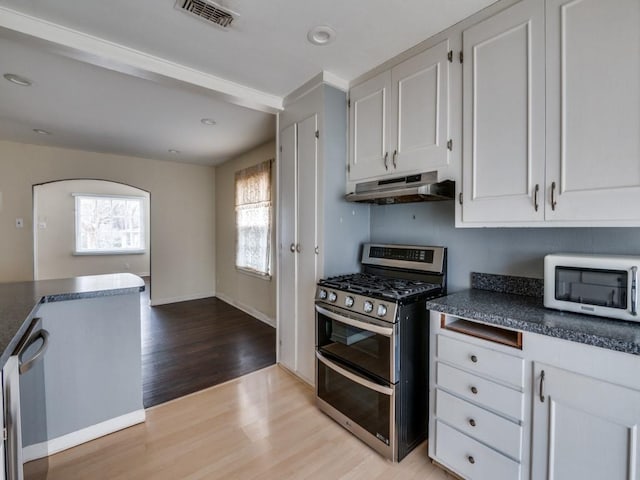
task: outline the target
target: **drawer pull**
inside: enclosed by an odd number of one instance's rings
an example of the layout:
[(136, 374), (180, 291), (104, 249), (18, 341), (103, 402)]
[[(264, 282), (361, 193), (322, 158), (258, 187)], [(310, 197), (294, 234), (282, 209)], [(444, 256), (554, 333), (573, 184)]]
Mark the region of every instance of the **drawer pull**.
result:
[(476, 425), (476, 421), (472, 418), (468, 420), (470, 421), (469, 422), (470, 426), (475, 427)]
[(468, 456), (467, 458), (470, 464), (475, 464), (475, 460), (473, 456)]
[(471, 355), (471, 357), (470, 358), (473, 363), (477, 363), (478, 361), (478, 359), (476, 355)]
[(473, 385), (470, 389), (473, 394), (477, 394), (478, 393), (478, 389), (474, 386)]

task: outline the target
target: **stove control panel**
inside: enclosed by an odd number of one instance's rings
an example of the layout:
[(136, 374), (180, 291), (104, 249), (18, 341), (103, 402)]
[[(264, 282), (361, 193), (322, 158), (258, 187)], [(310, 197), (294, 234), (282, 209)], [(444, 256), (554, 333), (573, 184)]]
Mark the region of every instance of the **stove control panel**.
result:
[(316, 292), (316, 301), (323, 303), (335, 305), (349, 311), (366, 315), (371, 317), (375, 317), (388, 322), (395, 322), (397, 306), (395, 302), (390, 302), (352, 293), (335, 290), (322, 286), (318, 286)]

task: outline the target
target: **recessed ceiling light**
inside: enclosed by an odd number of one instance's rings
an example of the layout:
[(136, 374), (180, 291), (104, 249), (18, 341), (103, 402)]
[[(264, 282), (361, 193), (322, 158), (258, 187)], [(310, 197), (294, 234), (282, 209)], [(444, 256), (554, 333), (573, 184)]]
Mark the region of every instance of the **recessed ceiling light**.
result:
[(179, 154), (180, 152), (179, 150), (173, 149), (169, 149), (168, 152), (172, 154)]
[(34, 132), (39, 134), (42, 135), (51, 135), (51, 132), (41, 129), (33, 129)]
[(334, 41), (336, 34), (335, 30), (328, 26), (325, 25), (321, 26), (317, 26), (308, 31), (307, 37), (308, 41), (313, 44), (319, 46), (326, 45)]
[(7, 73), (3, 75), (5, 79), (15, 84), (22, 86), (30, 86), (32, 85), (32, 81), (25, 77), (23, 77), (19, 75), (10, 73)]
[(202, 120), (201, 118), (201, 123), (205, 125), (211, 126), (216, 125), (217, 122), (214, 120), (210, 118), (203, 118)]

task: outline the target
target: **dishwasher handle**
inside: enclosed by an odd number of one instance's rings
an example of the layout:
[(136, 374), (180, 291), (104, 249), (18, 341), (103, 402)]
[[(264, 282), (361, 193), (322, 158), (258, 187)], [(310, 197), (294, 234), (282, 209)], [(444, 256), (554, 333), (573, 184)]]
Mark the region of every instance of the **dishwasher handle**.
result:
[[(21, 375), (27, 372), (42, 358), (49, 346), (49, 332), (44, 329), (40, 329), (30, 338), (18, 354), (19, 362), (19, 372)], [(42, 344), (36, 353), (31, 358), (24, 362), (21, 355), (32, 345), (39, 340), (42, 340)]]

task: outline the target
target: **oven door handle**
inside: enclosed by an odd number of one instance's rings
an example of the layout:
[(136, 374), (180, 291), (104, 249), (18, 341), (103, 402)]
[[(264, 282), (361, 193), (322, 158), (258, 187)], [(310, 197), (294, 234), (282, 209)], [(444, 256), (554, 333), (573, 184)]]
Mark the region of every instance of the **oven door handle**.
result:
[(317, 305), (315, 307), (317, 312), (339, 322), (367, 331), (382, 335), (388, 337), (392, 337), (393, 333), (393, 328), (387, 327), (383, 327), (353, 319), (339, 314)]
[(320, 352), (316, 352), (317, 359), (331, 369), (352, 381), (366, 388), (391, 397), (395, 391), (391, 388), (383, 386), (363, 378), (350, 372), (324, 357)]

